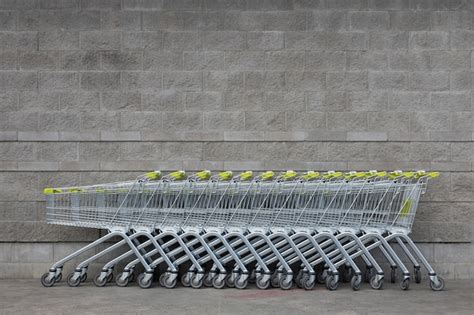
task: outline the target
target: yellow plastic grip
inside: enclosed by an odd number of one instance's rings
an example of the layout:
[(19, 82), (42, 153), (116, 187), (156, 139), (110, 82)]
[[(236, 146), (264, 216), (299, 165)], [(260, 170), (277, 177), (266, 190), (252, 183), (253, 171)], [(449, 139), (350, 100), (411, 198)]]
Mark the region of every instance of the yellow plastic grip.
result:
[(245, 181), (249, 180), (253, 178), (253, 172), (251, 171), (246, 171), (244, 172), (243, 172), (239, 175), (240, 179), (240, 180)]
[(57, 188), (45, 188), (43, 191), (43, 192), (45, 195), (49, 195), (53, 194), (62, 193), (63, 191), (61, 189)]
[(260, 175), (262, 180), (265, 181), (272, 180), (274, 178), (275, 174), (273, 171), (267, 171), (265, 172)]
[(313, 180), (320, 177), (320, 173), (318, 172), (312, 171), (308, 171), (301, 177), (304, 179), (308, 181)]
[(389, 173), (389, 177), (392, 179), (394, 179), (403, 175), (403, 172), (401, 170), (397, 170)]
[(281, 176), (283, 180), (292, 180), (298, 175), (297, 172), (296, 172), (292, 170), (287, 170), (289, 171), (284, 172)]
[(410, 171), (408, 172), (403, 172), (403, 173), (402, 175), (406, 178), (411, 178), (415, 176), (415, 172)]
[(436, 178), (440, 176), (440, 172), (431, 172), (427, 174), (429, 175), (428, 176), (432, 178)]
[(324, 179), (330, 179), (339, 177), (343, 176), (343, 173), (341, 172), (330, 171), (328, 172), (324, 175), (323, 176)]
[(231, 171), (223, 171), (225, 172), (221, 172), (218, 174), (219, 180), (226, 181), (232, 179), (233, 176), (233, 172)]
[(175, 180), (182, 180), (186, 178), (186, 174), (185, 171), (181, 170), (180, 170), (173, 172), (167, 175), (170, 177)]
[(205, 170), (201, 171), (195, 174), (193, 174), (201, 180), (208, 180), (211, 176), (211, 171), (209, 170)]
[(85, 192), (84, 191), (84, 189), (79, 188), (75, 187), (72, 187), (68, 189), (68, 192), (73, 193)]
[(161, 171), (155, 170), (157, 171), (152, 171), (145, 174), (144, 173), (144, 177), (150, 180), (158, 180), (160, 179), (162, 174), (161, 175)]
[(381, 171), (377, 172), (376, 176), (379, 177), (383, 177), (387, 176), (387, 172), (385, 171)]

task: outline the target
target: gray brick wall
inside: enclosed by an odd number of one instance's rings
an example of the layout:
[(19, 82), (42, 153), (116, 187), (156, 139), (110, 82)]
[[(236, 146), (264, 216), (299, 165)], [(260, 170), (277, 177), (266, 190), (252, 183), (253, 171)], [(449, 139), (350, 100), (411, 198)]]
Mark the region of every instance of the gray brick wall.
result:
[[(47, 186), (76, 185), (126, 179), (151, 169), (171, 170), (176, 169), (312, 169), (316, 170), (401, 169), (418, 168), (443, 171), (441, 178), (432, 182), (420, 205), (413, 236), (444, 274), (454, 278), (474, 278), (472, 250), (474, 205), (474, 131), (471, 64), (474, 45), (474, 3), (468, 0), (409, 0), (393, 1), (371, 0), (199, 0), (187, 1), (165, 0), (0, 0), (0, 243), (0, 277), (38, 275), (44, 266), (60, 253), (98, 237), (99, 231), (45, 225), (44, 220), (44, 199), (40, 191)], [(14, 267), (23, 262), (26, 268)]]

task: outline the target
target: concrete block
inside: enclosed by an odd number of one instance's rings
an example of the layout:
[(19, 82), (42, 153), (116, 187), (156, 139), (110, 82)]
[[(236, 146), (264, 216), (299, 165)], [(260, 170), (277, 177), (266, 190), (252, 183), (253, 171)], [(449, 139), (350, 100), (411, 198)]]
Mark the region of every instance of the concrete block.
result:
[(79, 37), (79, 32), (73, 32), (56, 30), (54, 31), (40, 32), (38, 35), (38, 42), (39, 50), (75, 50), (79, 49), (80, 44)]
[(430, 140), (437, 141), (471, 141), (472, 139), (472, 133), (469, 131), (444, 131), (436, 132), (438, 131), (433, 131), (431, 132), (430, 133)]
[(55, 93), (51, 93), (45, 92), (46, 93), (30, 92), (23, 92), (19, 94), (19, 99), (17, 107), (19, 110), (26, 111), (50, 111), (59, 110), (59, 94)]
[(472, 85), (472, 76), (471, 72), (465, 71), (451, 71), (450, 74), (450, 82), (451, 90), (470, 90)]
[(201, 72), (189, 71), (181, 71), (179, 72), (165, 72), (163, 75), (163, 89), (174, 89), (182, 91), (194, 91), (202, 89), (202, 83), (203, 81)]
[(40, 161), (74, 161), (78, 159), (78, 149), (76, 143), (62, 143), (58, 142), (54, 143), (55, 142), (48, 143), (39, 143), (36, 145), (37, 155), (37, 159)]
[(293, 3), (295, 9), (321, 9), (325, 8), (325, 1), (319, 0), (314, 1), (312, 0), (294, 0)]
[(304, 141), (306, 138), (307, 133), (305, 132), (300, 131), (286, 132), (287, 131), (281, 132), (278, 131), (274, 132), (264, 132), (264, 140), (267, 141)]
[(373, 50), (403, 50), (408, 49), (409, 37), (409, 33), (402, 31), (392, 31), (388, 32), (369, 32), (369, 48)]
[(45, 131), (74, 131), (79, 132), (80, 128), (80, 117), (78, 113), (58, 112), (46, 112), (44, 113), (40, 113), (38, 117), (38, 125), (42, 127), (40, 128)]
[(213, 10), (211, 11), (218, 10), (245, 10), (246, 8), (246, 1), (244, 0), (235, 0), (237, 1), (231, 0), (204, 0), (203, 3), (203, 8), (206, 10)]
[(265, 52), (244, 51), (242, 52), (230, 52), (226, 53), (225, 57), (225, 61), (226, 69), (229, 70), (263, 70), (265, 67)]
[(451, 116), (452, 129), (455, 131), (472, 131), (474, 130), (474, 126), (473, 119), (474, 115), (470, 112), (453, 112)]
[(431, 31), (427, 32), (424, 31), (420, 32), (410, 32), (409, 45), (410, 49), (421, 50), (434, 50), (449, 49), (449, 36), (447, 32), (435, 32)]
[(98, 92), (76, 92), (72, 93), (64, 93), (60, 94), (60, 106), (61, 110), (74, 111), (98, 111), (100, 108), (100, 96)]
[(38, 113), (32, 112), (34, 113), (16, 112), (4, 112), (0, 117), (0, 130), (5, 131), (15, 131), (19, 130), (26, 131), (33, 131), (38, 129)]
[(164, 32), (163, 36), (163, 47), (168, 50), (175, 51), (182, 51), (187, 50), (191, 51), (196, 50), (200, 50), (202, 46), (201, 34), (197, 32)]
[(106, 11), (101, 13), (101, 29), (109, 31), (137, 31), (141, 30), (141, 12), (125, 11)]
[(53, 244), (41, 243), (32, 244), (26, 243), (13, 243), (11, 249), (11, 262), (21, 262), (23, 263), (28, 262), (51, 262), (53, 257)]
[(252, 170), (262, 170), (266, 169), (263, 161), (224, 161), (224, 169), (228, 170), (243, 171), (251, 169)]
[(0, 141), (17, 141), (18, 139), (18, 137), (17, 132), (6, 131), (2, 131), (1, 133), (0, 131)]
[(285, 48), (292, 50), (324, 50), (326, 47), (326, 34), (322, 32), (286, 32), (285, 35)]
[(201, 113), (173, 113), (165, 113), (163, 117), (163, 129), (168, 130), (177, 131), (175, 130), (184, 131), (193, 131), (202, 129), (203, 122), (203, 118)]
[(143, 64), (144, 70), (181, 70), (183, 66), (183, 59), (181, 54), (175, 52), (169, 51), (145, 51), (144, 56)]
[(308, 111), (317, 111), (324, 112), (333, 111), (331, 112), (349, 110), (350, 106), (349, 101), (349, 95), (344, 92), (325, 93), (317, 92), (306, 92), (306, 100), (307, 104), (306, 107)]
[(352, 30), (360, 30), (364, 31), (369, 30), (377, 30), (375, 31), (388, 30), (390, 27), (390, 17), (388, 12), (380, 11), (379, 12), (375, 11), (361, 11), (357, 12), (349, 12), (348, 18), (350, 22), (350, 26)]
[(338, 112), (331, 112), (327, 114), (327, 126), (328, 130), (333, 131), (367, 131), (368, 125), (368, 120), (367, 113), (359, 112), (360, 113)]
[(163, 0), (163, 3), (162, 8), (165, 10), (197, 10), (201, 9), (202, 1), (200, 0), (188, 0), (190, 1), (184, 0), (173, 1), (171, 0)]
[(368, 75), (369, 89), (374, 90), (403, 90), (407, 89), (407, 74), (404, 72), (393, 72), (395, 71), (385, 72), (379, 71), (375, 72), (371, 71)]
[(85, 161), (118, 161), (120, 156), (120, 143), (103, 143), (83, 142), (79, 144), (79, 154), (80, 160)]
[(139, 49), (154, 50), (158, 50), (163, 48), (163, 36), (162, 32), (122, 32), (123, 44), (123, 48), (128, 49)]
[(299, 131), (318, 130), (322, 130), (326, 129), (326, 114), (318, 112), (287, 112), (287, 126), (288, 130), (297, 132)]
[(430, 70), (430, 57), (428, 52), (399, 52), (391, 52), (389, 56), (390, 64), (390, 68), (394, 70), (409, 71), (413, 71)]
[(232, 131), (239, 130), (244, 130), (244, 113), (238, 112), (209, 112), (204, 114), (204, 130)]
[(371, 112), (368, 117), (369, 121), (369, 125), (368, 129), (376, 131), (405, 131), (409, 129), (410, 123), (410, 114), (405, 112)]
[(100, 139), (104, 141), (140, 141), (141, 139), (141, 134), (138, 132), (115, 132), (101, 131), (100, 134)]
[(267, 92), (265, 98), (264, 110), (269, 111), (285, 111), (290, 109), (293, 111), (303, 111), (305, 108), (305, 100), (304, 93), (300, 92), (292, 92), (288, 93), (282, 92)]
[(227, 141), (263, 141), (264, 139), (264, 132), (262, 131), (258, 132), (246, 131), (227, 131), (229, 132), (224, 132), (224, 140)]
[(391, 24), (393, 29), (398, 30), (417, 31), (430, 30), (430, 12), (418, 11), (395, 11), (391, 13)]
[(470, 53), (463, 51), (434, 51), (430, 53), (431, 66), (433, 70), (464, 70), (469, 68), (470, 60), (469, 62), (470, 57)]
[(205, 112), (218, 110), (222, 110), (222, 97), (221, 93), (213, 92), (192, 92), (190, 93), (186, 93), (185, 98), (185, 107), (187, 111), (194, 111)]
[[(38, 178), (37, 174), (29, 172), (0, 172), (1, 186), (2, 188), (0, 192), (0, 200), (5, 201), (34, 201), (38, 199)], [(11, 239), (16, 234), (11, 231), (16, 229), (12, 228), (8, 234), (4, 229), (4, 235), (9, 235), (11, 232)], [(22, 191), (22, 193), (18, 195), (18, 191)], [(2, 238), (3, 241), (9, 241), (6, 239)]]
[(39, 3), (39, 8), (42, 9), (78, 9), (80, 5), (80, 0), (40, 0)]
[(4, 112), (9, 111), (16, 111), (18, 107), (18, 98), (16, 94), (12, 92), (8, 92), (4, 93), (0, 93), (0, 111)]
[(471, 97), (470, 93), (463, 93), (441, 92), (433, 92), (431, 95), (431, 106), (432, 110), (436, 110), (443, 111), (441, 110), (458, 111), (469, 111), (471, 107)]
[(386, 132), (377, 132), (371, 131), (369, 132), (348, 132), (347, 135), (347, 140), (350, 141), (387, 141), (388, 137)]
[(22, 161), (18, 162), (18, 170), (21, 171), (58, 171), (59, 169), (59, 163), (57, 162), (49, 162), (51, 161), (44, 162), (32, 161), (34, 162), (27, 161), (29, 162), (20, 162)]
[[(255, 90), (276, 91), (280, 91), (285, 88), (285, 73), (280, 71), (250, 71), (245, 73), (245, 90)], [(304, 75), (301, 72), (297, 74)], [(298, 84), (294, 81), (295, 85)], [(297, 78), (301, 80), (303, 78)], [(300, 80), (299, 83), (303, 83)]]
[(294, 71), (303, 70), (305, 65), (305, 53), (301, 51), (279, 51), (275, 52), (266, 52), (266, 68), (270, 70), (290, 70)]
[(96, 131), (117, 131), (119, 127), (119, 115), (114, 112), (85, 112), (81, 114), (81, 131), (87, 132)]
[(120, 144), (121, 150), (121, 158), (124, 160), (150, 160), (159, 161), (163, 159), (163, 146), (161, 143), (135, 142), (124, 142)]
[(218, 71), (203, 72), (203, 80), (204, 90), (217, 91), (231, 91), (235, 92), (244, 90), (244, 73), (237, 71), (228, 72)]
[(358, 32), (340, 32), (336, 33), (326, 33), (326, 43), (327, 49), (332, 50), (366, 50), (368, 46), (368, 37), (366, 33)]
[(162, 128), (162, 114), (155, 112), (121, 112), (120, 117), (120, 129), (126, 131), (142, 131), (158, 130)]
[(405, 143), (368, 143), (369, 156), (369, 160), (372, 161), (390, 162), (393, 161), (409, 161), (410, 148), (409, 144)]
[(99, 52), (95, 51), (84, 52), (82, 51), (72, 51), (70, 52), (65, 52), (62, 57), (60, 61), (60, 68), (64, 70), (100, 70), (100, 56)]
[(264, 30), (269, 31), (304, 31), (306, 27), (306, 12), (302, 11), (276, 11), (274, 12), (266, 12), (263, 16)]
[(18, 140), (21, 141), (57, 141), (59, 137), (58, 133), (56, 132), (46, 132), (40, 131), (36, 132), (32, 131), (20, 131), (18, 134)]
[(121, 34), (118, 32), (110, 32), (102, 31), (100, 32), (81, 32), (80, 37), (80, 44), (82, 50), (116, 50), (120, 49), (121, 38)]
[(32, 10), (30, 11), (24, 11), (19, 15), (18, 26), (18, 30), (44, 31), (61, 29), (62, 30), (100, 30), (100, 12), (96, 11), (89, 11), (81, 10), (83, 11), (71, 10)]
[(0, 2), (0, 9), (5, 10), (15, 10), (19, 9), (20, 10), (35, 9), (39, 8), (37, 0), (32, 1), (28, 0), (19, 1), (11, 0), (4, 0)]
[(252, 112), (262, 110), (264, 106), (265, 102), (265, 94), (262, 92), (257, 92), (259, 91), (254, 92), (250, 91), (252, 92), (247, 92), (243, 94), (235, 93), (225, 93), (223, 97), (224, 97), (224, 109), (231, 111), (248, 111)]
[(37, 80), (38, 80), (36, 72), (29, 72), (7, 71), (0, 71), (0, 91), (9, 91), (7, 92), (18, 90), (16, 91), (27, 90), (32, 90), (36, 89), (37, 85)]
[[(472, 238), (471, 237), (471, 225), (463, 223), (431, 223), (431, 231), (430, 240), (436, 242), (470, 242)], [(450, 257), (460, 260), (472, 260), (471, 254), (462, 253), (462, 249), (457, 255), (449, 252)], [(440, 260), (440, 255), (437, 251), (435, 247), (435, 260)], [(437, 244), (437, 246), (442, 244)]]
[(312, 91), (320, 91), (325, 89), (326, 85), (326, 74), (322, 72), (310, 72), (307, 71), (303, 72), (287, 72), (286, 75), (287, 88), (293, 91), (295, 90)]
[(66, 131), (64, 132), (60, 132), (59, 135), (59, 139), (62, 141), (96, 141), (100, 139), (100, 133), (98, 132), (70, 132)]
[(431, 106), (430, 101), (429, 94), (425, 92), (397, 92), (389, 95), (389, 109), (395, 111), (427, 111), (431, 110)]
[(180, 111), (184, 110), (185, 100), (183, 94), (177, 93), (173, 90), (165, 90), (158, 93), (149, 94), (145, 94), (142, 96), (143, 100), (143, 109), (149, 111)]
[(38, 37), (37, 32), (0, 32), (0, 42), (5, 49), (9, 49), (16, 50), (14, 49), (31, 50), (36, 50), (38, 45), (37, 39)]
[(362, 142), (328, 142), (328, 161), (350, 161), (352, 162), (357, 161), (367, 161), (369, 157), (368, 148), (368, 143)]
[(118, 90), (120, 87), (120, 72), (81, 72), (81, 88), (85, 90), (98, 91), (103, 91)]
[[(344, 70), (346, 65), (346, 55), (344, 52), (334, 51), (330, 52), (320, 51), (312, 51), (306, 53), (306, 61), (305, 68), (311, 70), (317, 71), (322, 70)], [(293, 68), (288, 70), (294, 70)]]
[(102, 52), (101, 55), (102, 65), (102, 69), (115, 71), (118, 70), (141, 70), (142, 66), (142, 54), (138, 52), (125, 52), (110, 51), (106, 52)]
[(142, 13), (143, 25), (143, 30), (147, 31), (166, 30), (174, 30), (172, 31), (180, 30), (184, 30), (185, 20), (185, 16), (181, 12), (175, 11), (146, 11)]
[(348, 30), (350, 24), (348, 16), (348, 12), (343, 10), (329, 10), (325, 11), (321, 10), (319, 11), (311, 11), (307, 12), (307, 30), (322, 31), (341, 31)]
[(245, 144), (245, 155), (247, 160), (262, 161), (278, 161), (278, 162), (287, 160), (289, 155), (288, 142), (249, 142)]
[(410, 123), (410, 131), (448, 131), (450, 128), (449, 124), (445, 123), (449, 120), (449, 112), (425, 112), (423, 113), (415, 113), (411, 116)]
[(470, 162), (431, 162), (430, 165), (429, 169), (442, 171), (443, 172), (458, 172), (463, 171), (467, 169), (470, 169)]
[(431, 11), (431, 26), (432, 30), (437, 30), (441, 31), (461, 29), (472, 29), (472, 19), (471, 12), (467, 10), (463, 11)]
[(204, 49), (209, 50), (241, 50), (245, 49), (246, 45), (246, 40), (245, 33), (241, 32), (229, 31), (223, 31), (219, 32), (207, 32), (203, 33), (202, 40), (202, 44)]
[(450, 41), (451, 49), (458, 50), (471, 50), (474, 46), (474, 31), (468, 30), (458, 30), (456, 31), (451, 33), (450, 36)]
[(284, 46), (284, 37), (282, 32), (247, 32), (247, 49), (252, 50), (262, 50), (266, 51), (273, 50), (281, 50)]
[(158, 10), (162, 9), (162, 1), (148, 0), (126, 0), (122, 1), (122, 10), (141, 10), (145, 11), (154, 10)]
[(162, 72), (141, 72), (135, 71), (137, 72), (122, 72), (122, 84), (123, 90), (127, 90), (134, 91), (139, 90), (143, 91), (150, 92), (158, 91), (162, 89)]
[(411, 142), (410, 145), (410, 161), (451, 161), (451, 148), (450, 143), (442, 142)]
[(16, 28), (17, 12), (13, 11), (1, 11), (0, 14), (0, 30), (3, 31), (14, 31)]
[(238, 161), (245, 160), (245, 148), (244, 144), (240, 143), (224, 142), (209, 142), (203, 144), (202, 151), (204, 160), (215, 161)]
[(181, 143), (177, 142), (175, 143), (164, 143), (162, 148), (163, 154), (163, 159), (172, 161), (177, 160), (202, 160), (203, 154), (202, 143)]
[(356, 51), (358, 52), (347, 52), (346, 57), (347, 55), (347, 70), (384, 70), (388, 69), (388, 54), (384, 52), (368, 52), (366, 51), (362, 52)]
[(197, 51), (190, 52), (184, 52), (183, 55), (184, 63), (183, 68), (188, 71), (209, 70), (224, 70), (225, 62), (225, 53), (218, 51), (207, 51), (203, 52)]
[(141, 96), (139, 93), (129, 92), (131, 93), (115, 92), (106, 92), (101, 94), (102, 107), (106, 110), (117, 110), (132, 111), (136, 111), (140, 110), (141, 106)]
[(286, 117), (284, 112), (257, 112), (251, 113), (245, 112), (245, 126), (246, 130), (253, 131), (282, 131), (286, 129), (286, 125), (285, 121)]
[(5, 262), (11, 262), (12, 251), (12, 247), (13, 243), (1, 243), (0, 246), (0, 262), (4, 263)]
[(119, 0), (81, 0), (81, 1), (80, 5), (83, 10), (120, 10), (121, 8), (121, 1)]
[(36, 157), (34, 144), (30, 143), (6, 142), (2, 142), (4, 143), (0, 143), (0, 158), (2, 161), (15, 160), (19, 160), (23, 161), (34, 160)]
[(186, 131), (182, 133), (182, 139), (184, 139), (188, 141), (197, 141), (201, 142), (206, 141), (222, 141), (224, 140), (224, 136), (222, 132), (214, 131)]
[(326, 75), (326, 88), (329, 90), (338, 90), (351, 91), (368, 90), (368, 73), (364, 71), (347, 71), (345, 72), (328, 72)]
[(96, 162), (88, 161), (84, 162), (78, 161), (60, 161), (59, 164), (59, 171), (95, 171), (100, 170), (100, 162)]
[(451, 144), (451, 148), (452, 160), (455, 161), (473, 161), (474, 159), (474, 145), (471, 141), (471, 143), (462, 143), (454, 142), (452, 143)]
[(0, 52), (0, 70), (16, 70), (17, 68), (17, 55), (16, 51), (3, 51), (5, 52)]
[(73, 72), (62, 72), (56, 71), (58, 72), (40, 72), (38, 75), (38, 88), (41, 90), (73, 90), (78, 88), (78, 77), (77, 73)]
[(408, 78), (408, 85), (409, 89), (414, 90), (423, 90), (430, 91), (445, 90), (449, 90), (449, 72), (443, 72), (439, 71), (437, 72), (417, 72), (409, 73)]

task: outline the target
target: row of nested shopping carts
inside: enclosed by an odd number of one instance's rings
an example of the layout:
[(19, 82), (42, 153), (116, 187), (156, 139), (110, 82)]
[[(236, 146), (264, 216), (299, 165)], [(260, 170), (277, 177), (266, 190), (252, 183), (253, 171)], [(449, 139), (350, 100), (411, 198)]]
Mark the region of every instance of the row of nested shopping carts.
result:
[[(226, 286), (243, 289), (252, 281), (261, 289), (276, 287), (289, 290), (294, 284), (309, 291), (318, 283), (324, 284), (330, 290), (335, 290), (342, 281), (349, 282), (353, 290), (359, 290), (364, 280), (374, 289), (380, 289), (384, 282), (384, 271), (374, 257), (374, 251), (378, 251), (378, 257), (391, 266), (391, 283), (401, 274), (400, 288), (404, 290), (409, 288), (411, 274), (400, 257), (413, 264), (416, 283), (421, 281), (421, 265), (427, 269), (432, 290), (438, 291), (444, 289), (444, 280), (438, 276), (409, 236), (420, 197), (425, 192), (428, 179), (439, 176), (439, 172), (407, 171), (328, 172), (323, 174), (312, 171), (301, 173), (290, 171), (278, 173), (271, 171), (255, 174), (251, 171), (234, 174), (230, 171), (215, 173), (204, 171), (188, 175), (182, 170), (163, 175), (159, 170), (139, 176), (136, 180), (100, 185), (45, 189), (47, 204), (47, 222), (54, 224), (102, 229), (109, 231), (106, 235), (58, 261), (41, 277), (41, 283), (48, 288), (61, 280), (64, 263), (92, 251), (67, 277), (67, 284), (74, 287), (85, 281), (89, 265), (105, 255), (115, 254), (94, 278), (95, 285), (104, 286), (113, 280), (115, 268), (119, 263), (126, 266), (115, 277), (116, 284), (123, 287), (134, 281), (136, 268), (145, 270), (136, 277), (139, 287), (151, 288), (156, 268), (164, 270), (159, 277), (159, 283), (166, 288), (176, 287), (179, 276), (183, 286), (222, 288)], [(400, 247), (396, 254), (394, 246)]]

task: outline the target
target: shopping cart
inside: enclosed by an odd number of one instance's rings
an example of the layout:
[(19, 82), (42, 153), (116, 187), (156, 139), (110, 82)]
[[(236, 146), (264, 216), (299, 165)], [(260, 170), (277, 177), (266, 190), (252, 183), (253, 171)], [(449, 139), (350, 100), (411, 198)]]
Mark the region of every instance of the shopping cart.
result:
[[(278, 175), (270, 171), (256, 176), (250, 171), (235, 176), (229, 171), (213, 175), (207, 170), (187, 177), (183, 170), (163, 176), (157, 171), (140, 176), (134, 181), (102, 185), (69, 188), (47, 189), (47, 219), (49, 223), (107, 229), (108, 234), (54, 264), (41, 280), (44, 286), (51, 286), (61, 279), (62, 266), (72, 259), (116, 236), (122, 239), (80, 263), (68, 277), (68, 284), (75, 287), (87, 278), (87, 269), (90, 263), (122, 246), (128, 246), (129, 250), (108, 262), (94, 279), (96, 285), (103, 286), (112, 280), (114, 267), (120, 262), (134, 258), (115, 279), (118, 286), (126, 286), (133, 278), (136, 265), (141, 264), (146, 271), (137, 277), (139, 286), (146, 288), (151, 287), (154, 270), (163, 263), (168, 268), (159, 278), (161, 285), (170, 288), (176, 286), (179, 268), (189, 262), (190, 266), (180, 279), (183, 285), (198, 288), (203, 285), (221, 288), (225, 286), (243, 288), (255, 277), (257, 287), (264, 289), (271, 286), (289, 289), (293, 283), (293, 265), (301, 266), (295, 278), (297, 285), (311, 290), (317, 282), (324, 282), (329, 290), (336, 290), (340, 279), (339, 267), (346, 266), (353, 290), (359, 290), (362, 280), (362, 272), (354, 261), (358, 256), (364, 260), (372, 289), (381, 289), (384, 276), (381, 268), (370, 252), (378, 248), (392, 267), (392, 282), (396, 267), (402, 271), (401, 289), (409, 289), (410, 274), (388, 241), (395, 240), (415, 267), (415, 280), (420, 281), (420, 267), (416, 258), (428, 269), (432, 290), (442, 290), (444, 282), (434, 271), (409, 237), (420, 195), (425, 191), (428, 178), (436, 177), (439, 173), (413, 172), (329, 172), (321, 176), (318, 172), (309, 172), (299, 175), (291, 170)], [(212, 267), (206, 272), (205, 265), (212, 261)], [(323, 271), (317, 275), (316, 267), (322, 267)], [(226, 266), (232, 265), (232, 272), (227, 272)]]

